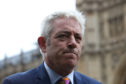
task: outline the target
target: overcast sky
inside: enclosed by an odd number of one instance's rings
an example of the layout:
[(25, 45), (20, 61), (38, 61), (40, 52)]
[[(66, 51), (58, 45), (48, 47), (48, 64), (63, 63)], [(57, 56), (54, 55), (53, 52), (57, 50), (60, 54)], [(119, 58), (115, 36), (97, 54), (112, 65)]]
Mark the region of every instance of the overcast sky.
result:
[(5, 54), (8, 57), (10, 57), (16, 54), (19, 54), (21, 50), (25, 51), (25, 52), (35, 48), (36, 46), (33, 44), (37, 42), (37, 39), (40, 34), (40, 29), (41, 23), (44, 17), (50, 13), (55, 11), (62, 10), (74, 10), (75, 8), (75, 0), (0, 0), (0, 60), (4, 58)]

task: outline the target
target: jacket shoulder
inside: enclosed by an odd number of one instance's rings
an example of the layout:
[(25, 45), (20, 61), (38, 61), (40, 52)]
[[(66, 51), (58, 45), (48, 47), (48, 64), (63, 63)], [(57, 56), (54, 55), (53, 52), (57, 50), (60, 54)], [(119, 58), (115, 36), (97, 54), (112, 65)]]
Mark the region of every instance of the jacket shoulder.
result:
[(29, 70), (25, 72), (22, 72), (11, 75), (5, 78), (5, 79), (2, 84), (33, 84), (34, 81), (32, 80), (35, 79), (36, 71), (36, 69), (31, 69), (33, 70)]
[(101, 83), (94, 79), (82, 74), (78, 72), (75, 72), (76, 79), (84, 83), (89, 84), (101, 84)]

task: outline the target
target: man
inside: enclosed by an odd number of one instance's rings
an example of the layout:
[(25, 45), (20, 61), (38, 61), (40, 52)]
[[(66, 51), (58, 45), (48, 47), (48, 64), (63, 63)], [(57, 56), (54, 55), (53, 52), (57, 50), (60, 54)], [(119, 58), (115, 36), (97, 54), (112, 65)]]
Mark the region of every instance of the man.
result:
[(3, 82), (3, 84), (100, 84), (100, 83), (93, 79), (74, 71), (74, 69), (80, 57), (82, 44), (82, 41), (84, 33), (84, 18), (80, 12), (76, 11), (70, 11), (68, 12), (58, 12), (47, 16), (43, 23), (43, 29), (42, 34), (38, 39), (38, 43), (40, 47), (44, 60), (44, 62), (37, 68), (24, 72), (15, 74), (6, 78)]

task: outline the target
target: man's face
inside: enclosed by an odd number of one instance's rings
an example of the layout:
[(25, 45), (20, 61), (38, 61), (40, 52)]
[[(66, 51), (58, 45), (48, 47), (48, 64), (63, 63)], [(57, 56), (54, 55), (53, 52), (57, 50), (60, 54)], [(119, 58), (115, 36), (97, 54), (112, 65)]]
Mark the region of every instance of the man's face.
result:
[(53, 28), (52, 30), (48, 41), (49, 41), (48, 45), (46, 45), (46, 51), (45, 62), (53, 69), (61, 70), (66, 69), (73, 69), (77, 63), (80, 56), (81, 51), (82, 37), (81, 29), (79, 24), (75, 19), (71, 18), (67, 19), (69, 18), (60, 17), (62, 18), (58, 18), (53, 21)]

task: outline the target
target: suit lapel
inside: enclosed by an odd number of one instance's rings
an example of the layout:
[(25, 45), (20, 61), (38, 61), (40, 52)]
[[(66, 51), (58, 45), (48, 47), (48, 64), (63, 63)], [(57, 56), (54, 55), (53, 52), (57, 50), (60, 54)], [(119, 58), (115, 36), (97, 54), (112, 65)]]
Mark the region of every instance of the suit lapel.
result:
[(38, 74), (37, 72), (37, 78), (36, 82), (38, 82), (35, 84), (51, 84), (49, 77), (46, 70), (44, 66), (44, 63), (42, 63), (37, 69)]
[[(44, 63), (42, 63), (37, 69), (36, 80), (36, 84), (51, 84), (49, 77), (45, 68)], [(74, 72), (74, 84), (88, 84), (87, 80), (81, 78), (80, 74), (78, 72)]]
[(74, 75), (74, 83), (77, 84), (88, 84), (86, 80), (81, 78), (80, 74), (77, 73), (79, 72), (75, 72)]

